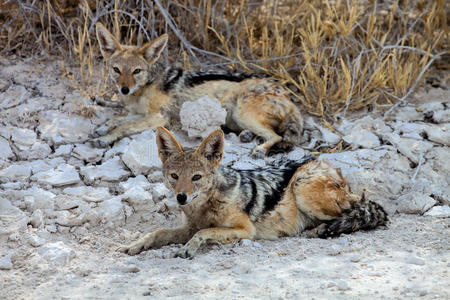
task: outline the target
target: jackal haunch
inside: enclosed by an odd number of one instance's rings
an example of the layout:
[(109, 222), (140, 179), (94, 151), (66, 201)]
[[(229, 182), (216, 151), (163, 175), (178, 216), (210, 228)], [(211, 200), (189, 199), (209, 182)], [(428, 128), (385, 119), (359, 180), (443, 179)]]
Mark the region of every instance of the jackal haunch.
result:
[(168, 35), (164, 34), (155, 40), (145, 44), (141, 47), (124, 45), (101, 24), (97, 22), (96, 29), (97, 38), (103, 56), (109, 66), (110, 76), (116, 85), (122, 100), (129, 111), (143, 115), (143, 118), (121, 124), (121, 120), (111, 121), (104, 131), (98, 130), (94, 144), (101, 146), (105, 146), (125, 136), (131, 135), (156, 126), (166, 126), (172, 122), (179, 120), (179, 110), (183, 101), (193, 101), (205, 95), (219, 100), (227, 112), (226, 127), (231, 130), (240, 133), (241, 141), (248, 141), (255, 135), (260, 137), (265, 141), (253, 149), (252, 155), (258, 157), (264, 156), (275, 144), (277, 149), (289, 149), (293, 146), (300, 143), (303, 130), (303, 120), (300, 111), (290, 99), (288, 90), (274, 80), (260, 74), (250, 74), (228, 71), (189, 72), (177, 67), (162, 65), (158, 60), (168, 41)]
[(317, 161), (311, 155), (295, 161), (289, 160), (252, 170), (238, 170), (218, 165), (223, 158), (224, 144), (224, 136), (222, 130), (217, 130), (209, 135), (197, 149), (183, 149), (171, 133), (163, 127), (158, 127), (156, 131), (159, 155), (163, 163), (163, 172), (166, 185), (173, 191), (185, 217), (183, 225), (173, 229), (162, 229), (146, 235), (130, 245), (119, 247), (119, 251), (133, 255), (150, 248), (158, 248), (167, 244), (178, 243), (185, 244), (176, 255), (183, 258), (192, 257), (204, 243), (213, 242), (226, 243), (243, 239), (275, 239), (282, 236), (296, 236), (305, 231), (306, 236), (325, 238), (360, 230), (372, 229), (387, 223), (387, 214), (381, 206), (360, 196), (353, 194), (340, 172), (324, 161)]

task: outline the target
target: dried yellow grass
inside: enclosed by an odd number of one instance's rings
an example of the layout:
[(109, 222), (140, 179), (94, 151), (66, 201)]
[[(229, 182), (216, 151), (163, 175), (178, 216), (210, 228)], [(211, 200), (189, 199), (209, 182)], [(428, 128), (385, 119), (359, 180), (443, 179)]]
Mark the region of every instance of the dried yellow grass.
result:
[(234, 68), (271, 74), (289, 87), (294, 101), (300, 102), (305, 111), (329, 120), (335, 115), (369, 106), (383, 108), (404, 100), (422, 82), (430, 68), (448, 71), (449, 32), (448, 27), (449, 4), (446, 0), (428, 1), (385, 1), (381, 4), (374, 0), (360, 1), (343, 0), (327, 1), (286, 0), (270, 1), (235, 0), (231, 1), (189, 0), (92, 1), (68, 0), (23, 1), (11, 0), (0, 5), (0, 54), (38, 50), (49, 54), (64, 55), (69, 63), (77, 62), (79, 69), (78, 76), (68, 75), (90, 89), (84, 89), (87, 96), (102, 96), (108, 89), (106, 73), (100, 74), (101, 80), (93, 79), (94, 70), (98, 62), (99, 53), (94, 31), (95, 22), (100, 21), (121, 38), (123, 43), (140, 44), (167, 31), (171, 37), (168, 51), (163, 59), (182, 62), (186, 68), (204, 69), (213, 67)]

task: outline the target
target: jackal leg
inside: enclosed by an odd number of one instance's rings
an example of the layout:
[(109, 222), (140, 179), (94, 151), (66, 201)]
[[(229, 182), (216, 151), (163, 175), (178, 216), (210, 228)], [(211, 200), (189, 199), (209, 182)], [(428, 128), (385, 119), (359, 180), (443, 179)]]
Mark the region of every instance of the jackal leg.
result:
[(245, 119), (240, 122), (244, 128), (249, 130), (258, 136), (262, 137), (264, 140), (264, 142), (253, 149), (251, 155), (255, 158), (263, 158), (273, 145), (274, 145), (282, 140), (282, 137), (277, 134), (271, 126), (260, 122), (256, 119)]
[(209, 242), (212, 243), (216, 242), (223, 243), (227, 243), (244, 239), (252, 239), (254, 236), (254, 232), (252, 230), (245, 228), (207, 228), (199, 231), (177, 252), (176, 257), (187, 258), (192, 258), (200, 247), (205, 243)]
[(120, 246), (122, 247), (117, 248), (117, 251), (129, 254), (130, 255), (134, 255), (151, 248), (159, 248), (166, 245), (171, 244), (178, 244), (176, 243), (184, 244), (190, 239), (192, 235), (190, 230), (188, 226), (184, 226), (173, 229), (161, 229), (151, 233), (147, 234), (135, 242), (128, 245)]
[(116, 128), (106, 135), (92, 140), (93, 144), (98, 147), (104, 147), (123, 137), (128, 136), (139, 133), (145, 130), (159, 126), (165, 126), (168, 120), (158, 113), (157, 115), (148, 116), (135, 121), (124, 124)]

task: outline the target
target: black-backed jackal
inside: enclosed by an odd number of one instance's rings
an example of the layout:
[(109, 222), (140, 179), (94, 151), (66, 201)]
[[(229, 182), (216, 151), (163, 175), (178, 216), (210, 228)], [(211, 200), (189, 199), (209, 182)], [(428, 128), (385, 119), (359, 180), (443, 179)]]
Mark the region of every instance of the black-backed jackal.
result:
[(183, 225), (173, 229), (162, 229), (146, 235), (134, 243), (120, 247), (119, 251), (133, 255), (145, 250), (175, 243), (185, 244), (176, 255), (183, 258), (192, 257), (204, 243), (213, 242), (226, 243), (243, 239), (275, 239), (282, 236), (296, 236), (305, 231), (308, 236), (325, 238), (355, 231), (372, 229), (387, 223), (387, 215), (381, 206), (360, 196), (353, 194), (339, 171), (323, 161), (317, 161), (311, 155), (296, 161), (284, 161), (279, 164), (251, 170), (239, 170), (218, 166), (223, 157), (224, 137), (222, 130), (217, 130), (209, 135), (197, 149), (183, 149), (171, 133), (163, 127), (158, 127), (156, 131), (159, 155), (163, 163), (163, 172), (166, 185), (173, 191), (185, 217)]
[(113, 35), (101, 24), (97, 22), (96, 31), (102, 54), (109, 67), (111, 77), (117, 86), (120, 95), (128, 110), (143, 115), (141, 119), (121, 124), (111, 124), (102, 132), (98, 132), (94, 144), (101, 146), (105, 146), (125, 136), (131, 135), (156, 126), (166, 126), (171, 122), (179, 119), (179, 109), (182, 102), (195, 100), (206, 95), (219, 100), (227, 112), (226, 127), (231, 130), (240, 133), (241, 141), (249, 141), (253, 135), (261, 137), (265, 142), (253, 149), (252, 155), (258, 157), (264, 156), (276, 144), (276, 148), (289, 149), (292, 145), (300, 143), (303, 127), (303, 120), (299, 109), (290, 101), (289, 93), (282, 85), (271, 79), (258, 74), (249, 74), (234, 72), (219, 71), (199, 72), (188, 72), (176, 67), (166, 67), (157, 61), (166, 45), (169, 37), (165, 34), (153, 41), (145, 44), (141, 47), (120, 44), (117, 38)]

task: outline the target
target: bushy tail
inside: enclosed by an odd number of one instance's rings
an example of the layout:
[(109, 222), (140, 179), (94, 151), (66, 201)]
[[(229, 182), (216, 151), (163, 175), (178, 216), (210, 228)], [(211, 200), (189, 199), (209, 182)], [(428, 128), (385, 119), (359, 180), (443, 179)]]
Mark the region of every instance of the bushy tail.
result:
[(354, 206), (350, 209), (343, 211), (342, 216), (336, 219), (331, 220), (323, 225), (325, 225), (316, 235), (321, 238), (336, 237), (343, 233), (347, 234), (359, 230), (368, 230), (373, 229), (379, 226), (385, 226), (388, 221), (388, 217), (385, 211), (378, 203), (365, 199), (364, 193), (360, 202), (354, 204)]

